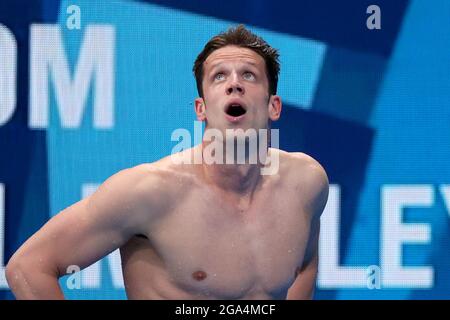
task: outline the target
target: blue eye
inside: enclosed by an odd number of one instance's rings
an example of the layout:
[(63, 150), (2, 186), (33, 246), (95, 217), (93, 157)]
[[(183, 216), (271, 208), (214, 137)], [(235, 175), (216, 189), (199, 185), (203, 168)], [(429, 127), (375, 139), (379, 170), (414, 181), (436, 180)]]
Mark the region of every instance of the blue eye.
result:
[(243, 75), (243, 78), (246, 80), (255, 80), (255, 77), (253, 73), (249, 72), (245, 72)]
[(225, 77), (226, 76), (222, 73), (217, 73), (214, 78), (216, 80), (223, 80)]

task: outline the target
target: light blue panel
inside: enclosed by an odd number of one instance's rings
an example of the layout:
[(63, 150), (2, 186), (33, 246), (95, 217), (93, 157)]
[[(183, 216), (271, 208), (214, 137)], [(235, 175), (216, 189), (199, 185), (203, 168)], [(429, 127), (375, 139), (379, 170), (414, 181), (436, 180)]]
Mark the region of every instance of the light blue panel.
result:
[[(128, 1), (76, 1), (81, 10), (82, 30), (69, 30), (65, 27), (66, 9), (74, 1), (62, 1), (59, 18), (69, 63), (73, 74), (86, 24), (108, 24), (114, 26), (116, 34), (115, 49), (115, 127), (111, 130), (94, 130), (92, 119), (92, 89), (88, 99), (81, 127), (75, 130), (61, 129), (52, 86), (51, 117), (47, 138), (48, 144), (50, 203), (52, 216), (81, 198), (81, 187), (83, 183), (100, 183), (118, 170), (144, 162), (151, 162), (169, 154), (175, 143), (170, 140), (172, 131), (177, 128), (186, 128), (192, 131), (194, 115), (192, 102), (196, 96), (195, 82), (191, 71), (194, 60), (205, 44), (213, 35), (228, 28), (232, 23), (153, 5)], [(326, 47), (318, 42), (254, 28), (281, 52), (282, 70), (278, 91), (287, 102), (309, 108), (314, 93)], [(103, 262), (101, 290), (65, 290), (67, 297), (91, 299), (121, 299), (125, 297), (124, 291), (113, 288), (108, 270)]]
[[(250, 28), (257, 34), (261, 36), (272, 46), (279, 49), (281, 69), (278, 89), (277, 93), (281, 96), (282, 100), (292, 105), (301, 107), (309, 110), (312, 106), (312, 102), (318, 83), (323, 62), (326, 52), (326, 45), (320, 42), (265, 30), (258, 28)], [(229, 25), (225, 23), (224, 28)]]
[[(430, 223), (432, 236), (429, 244), (404, 246), (403, 260), (405, 265), (411, 266), (434, 265), (441, 261), (448, 261), (449, 247), (441, 247), (440, 243), (448, 243), (448, 216), (438, 189), (439, 184), (448, 184), (450, 180), (450, 147), (449, 143), (450, 129), (450, 41), (449, 24), (450, 2), (444, 0), (436, 1), (431, 6), (427, 1), (419, 0), (411, 3), (387, 70), (385, 77), (371, 122), (376, 131), (372, 155), (368, 168), (365, 186), (361, 195), (359, 206), (359, 214), (349, 241), (350, 247), (345, 260), (345, 265), (360, 265), (379, 264), (380, 205), (381, 187), (385, 184), (425, 184), (432, 185), (434, 190), (434, 203), (432, 207), (411, 209), (407, 210), (404, 223)], [(408, 288), (401, 289), (369, 290), (342, 290), (336, 298), (342, 299), (407, 299), (421, 293)], [(440, 291), (434, 289), (432, 298), (448, 298), (450, 279), (448, 273), (443, 270), (435, 270), (435, 286), (439, 279)]]

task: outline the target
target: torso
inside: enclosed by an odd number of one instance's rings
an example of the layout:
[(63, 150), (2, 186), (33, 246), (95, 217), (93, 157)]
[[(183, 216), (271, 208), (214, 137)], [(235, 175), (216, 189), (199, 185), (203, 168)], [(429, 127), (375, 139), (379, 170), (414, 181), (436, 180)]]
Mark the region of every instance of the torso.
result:
[[(301, 266), (309, 236), (310, 215), (303, 210), (301, 194), (301, 181), (296, 181), (290, 172), (291, 162), (284, 154), (280, 159), (279, 175), (264, 176), (259, 188), (255, 191), (250, 205), (244, 206), (228, 201), (212, 188), (204, 184), (192, 174), (186, 174), (186, 169), (172, 169), (164, 173), (165, 185), (173, 186), (171, 197), (158, 217), (146, 230), (145, 237), (134, 237), (121, 248), (123, 274), (128, 298), (133, 299), (284, 299), (290, 286), (294, 281), (297, 268)], [(297, 163), (297, 171), (303, 167)]]

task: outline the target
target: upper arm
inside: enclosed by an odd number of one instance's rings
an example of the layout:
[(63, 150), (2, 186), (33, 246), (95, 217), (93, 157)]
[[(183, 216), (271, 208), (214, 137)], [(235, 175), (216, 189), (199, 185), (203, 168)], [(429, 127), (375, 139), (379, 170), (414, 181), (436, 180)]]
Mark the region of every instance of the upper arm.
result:
[(303, 208), (310, 218), (310, 231), (302, 263), (298, 270), (295, 281), (288, 291), (287, 299), (311, 299), (313, 295), (317, 273), (319, 254), (318, 256), (320, 228), (320, 218), (328, 200), (329, 184), (328, 178), (326, 173), (322, 166), (314, 160), (308, 164), (309, 170), (306, 170), (305, 185), (307, 186), (304, 190), (302, 197), (304, 199)]
[(76, 265), (83, 269), (124, 244), (134, 233), (138, 233), (143, 223), (143, 214), (140, 214), (142, 198), (136, 187), (141, 176), (138, 170), (133, 168), (124, 170), (112, 176), (103, 183), (95, 193), (63, 210), (52, 218), (38, 231), (23, 244), (10, 260), (12, 264), (16, 261), (18, 267), (35, 266), (33, 267), (58, 276), (65, 274), (68, 266)]
[(314, 219), (318, 219), (322, 213), (328, 200), (329, 186), (329, 182), (327, 174), (325, 170), (319, 162), (308, 156), (302, 178), (302, 184), (306, 186), (304, 189), (304, 193), (302, 196), (305, 211)]

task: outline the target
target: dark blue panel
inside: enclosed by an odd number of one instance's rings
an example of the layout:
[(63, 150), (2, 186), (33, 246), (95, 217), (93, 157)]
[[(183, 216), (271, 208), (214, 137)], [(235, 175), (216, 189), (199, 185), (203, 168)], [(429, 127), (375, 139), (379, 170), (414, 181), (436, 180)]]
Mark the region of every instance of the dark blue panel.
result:
[(342, 119), (355, 121), (364, 124), (368, 123), (375, 103), (379, 87), (383, 78), (386, 62), (385, 58), (379, 55), (357, 52), (341, 48), (329, 47), (322, 67), (322, 71), (313, 102), (313, 106), (314, 110), (337, 116)]
[[(280, 149), (293, 152), (298, 151), (304, 152), (319, 161), (325, 169), (329, 177), (330, 183), (338, 184), (345, 193), (341, 198), (341, 220), (340, 257), (344, 260), (347, 249), (349, 238), (355, 219), (359, 198), (364, 182), (365, 174), (369, 159), (373, 141), (374, 133), (372, 129), (350, 121), (346, 121), (309, 110), (308, 111), (284, 104), (281, 119), (273, 124), (273, 128), (280, 128)], [(316, 294), (319, 299), (334, 299), (334, 291), (320, 292)]]
[[(12, 32), (16, 40), (18, 49), (17, 64), (17, 103), (15, 112), (9, 122), (0, 127), (0, 182), (5, 183), (5, 264), (23, 242), (47, 221), (49, 216), (49, 203), (48, 192), (46, 132), (41, 130), (29, 130), (28, 125), (29, 66), (29, 32), (31, 23), (42, 23), (48, 21), (55, 22), (59, 1), (52, 0), (50, 5), (43, 11), (43, 1), (12, 0), (0, 2), (0, 22)], [(0, 300), (13, 298), (12, 294), (8, 291), (0, 291)], [(46, 19), (43, 19), (44, 11)]]
[[(291, 34), (323, 41), (332, 46), (344, 47), (381, 54), (388, 57), (391, 52), (409, 2), (408, 0), (391, 1), (387, 0), (372, 1), (366, 0), (349, 0), (345, 1), (319, 0), (314, 1), (310, 0), (297, 1), (285, 0), (245, 0), (214, 1), (194, 0), (187, 1), (171, 0), (145, 0), (147, 2), (189, 11), (219, 18), (261, 27), (280, 32)], [(368, 30), (366, 26), (367, 15), (366, 11), (368, 6), (376, 3), (381, 8), (381, 30)]]

